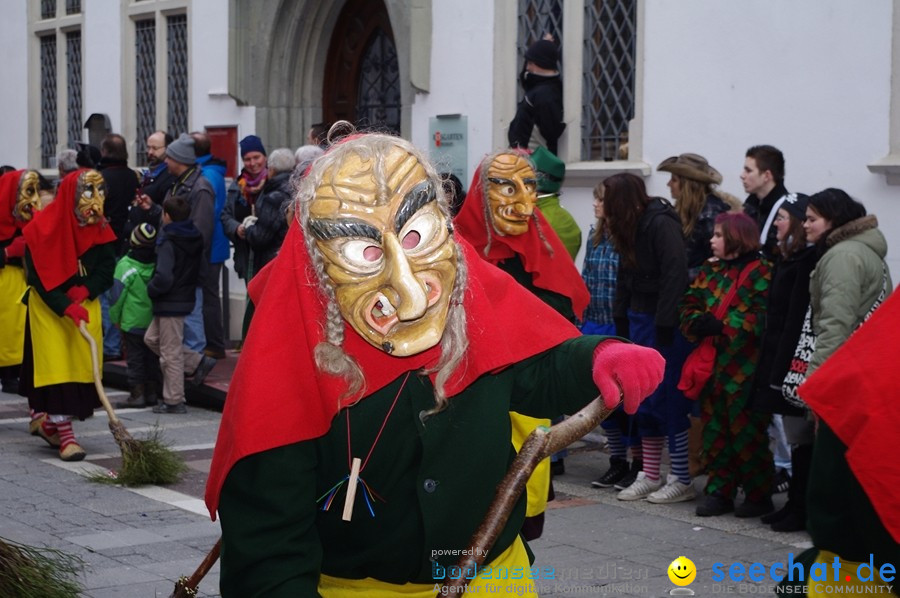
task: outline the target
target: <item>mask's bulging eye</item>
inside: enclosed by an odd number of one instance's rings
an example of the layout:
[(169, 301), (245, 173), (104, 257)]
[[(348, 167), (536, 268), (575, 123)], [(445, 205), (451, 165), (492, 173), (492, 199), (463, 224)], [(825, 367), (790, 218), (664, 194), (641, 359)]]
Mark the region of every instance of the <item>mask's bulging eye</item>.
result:
[(418, 246), (421, 239), (420, 235), (417, 231), (413, 230), (405, 235), (402, 241), (402, 247), (406, 250), (413, 249)]
[(399, 234), (403, 250), (412, 256), (433, 249), (432, 245), (442, 227), (442, 222), (436, 212), (430, 209), (422, 209), (408, 221)]
[(88, 190), (83, 193), (83, 197), (87, 199), (92, 199), (93, 197), (93, 192), (89, 190)]
[(349, 240), (341, 247), (340, 252), (349, 265), (365, 269), (370, 268), (381, 260), (383, 255), (383, 248), (373, 244), (371, 240)]
[(503, 185), (499, 187), (499, 192), (503, 195), (507, 197), (513, 197), (516, 193), (516, 188), (512, 185)]

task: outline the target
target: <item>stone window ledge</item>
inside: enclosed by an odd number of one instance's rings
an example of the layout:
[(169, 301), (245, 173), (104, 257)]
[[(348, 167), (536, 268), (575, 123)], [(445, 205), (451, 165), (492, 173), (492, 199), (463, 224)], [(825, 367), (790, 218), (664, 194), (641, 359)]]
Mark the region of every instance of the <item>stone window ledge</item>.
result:
[(577, 187), (593, 187), (601, 180), (615, 174), (626, 172), (644, 177), (649, 175), (652, 170), (650, 165), (641, 161), (612, 161), (608, 162), (596, 161), (585, 161), (566, 164), (565, 185)]
[(892, 153), (868, 165), (869, 171), (878, 174), (885, 174), (888, 185), (900, 185), (900, 154)]

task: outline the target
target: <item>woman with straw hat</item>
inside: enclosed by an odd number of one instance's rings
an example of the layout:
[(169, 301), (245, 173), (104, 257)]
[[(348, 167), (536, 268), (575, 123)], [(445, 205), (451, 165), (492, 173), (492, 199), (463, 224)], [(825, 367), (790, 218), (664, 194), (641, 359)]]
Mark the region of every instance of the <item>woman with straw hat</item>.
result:
[(713, 234), (715, 218), (721, 213), (739, 209), (741, 204), (737, 198), (716, 188), (722, 181), (722, 175), (702, 156), (692, 153), (683, 154), (665, 159), (656, 169), (661, 172), (668, 172), (672, 175), (668, 185), (675, 203), (675, 207), (681, 221), (688, 257), (689, 276), (692, 281), (702, 264), (711, 257), (710, 240)]

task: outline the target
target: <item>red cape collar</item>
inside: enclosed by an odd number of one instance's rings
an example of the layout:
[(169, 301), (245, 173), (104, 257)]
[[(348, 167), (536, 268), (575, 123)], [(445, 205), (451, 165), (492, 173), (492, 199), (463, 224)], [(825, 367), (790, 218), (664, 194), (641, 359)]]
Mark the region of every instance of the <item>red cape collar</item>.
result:
[[(325, 435), (340, 407), (353, 403), (340, 400), (345, 388), (342, 380), (318, 372), (312, 352), (324, 336), (325, 309), (299, 226), (294, 221), (277, 258), (255, 276), (249, 290), (256, 309), (228, 393), (206, 489), (206, 503), (214, 520), (222, 485), (232, 466), (240, 459), (255, 453)], [(464, 298), (469, 346), (464, 359), (447, 385), (447, 396), (456, 395), (482, 375), (499, 370), (580, 335), (577, 329), (503, 272), (476, 256), (470, 245), (456, 237), (468, 270), (468, 287)], [(441, 354), (439, 345), (415, 356), (393, 357), (370, 345), (346, 323), (344, 350), (356, 359), (364, 374), (367, 395), (379, 390), (407, 372), (435, 364)], [(541, 320), (538, 329), (523, 326), (521, 316), (524, 312)], [(278, 418), (270, 417), (273, 397), (279, 397)]]

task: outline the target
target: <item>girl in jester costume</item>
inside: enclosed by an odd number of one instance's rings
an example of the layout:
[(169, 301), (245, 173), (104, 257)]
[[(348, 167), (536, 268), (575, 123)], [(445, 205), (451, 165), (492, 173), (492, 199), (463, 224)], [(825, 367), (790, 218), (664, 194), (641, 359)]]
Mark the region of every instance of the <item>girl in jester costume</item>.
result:
[[(457, 563), (454, 551), (465, 550), (513, 456), (509, 410), (545, 417), (579, 409), (599, 394), (612, 406), (622, 397), (631, 412), (660, 382), (664, 363), (655, 351), (604, 337), (580, 336), (576, 328), (483, 259), (453, 232), (440, 180), (435, 170), (410, 143), (388, 135), (349, 136), (314, 163), (295, 196), (295, 218), (279, 255), (249, 285), (256, 310), (229, 392), (207, 486), (207, 506), (222, 524), (221, 591), (223, 596), (394, 596), (433, 596), (446, 568)], [(528, 569), (531, 556), (519, 533), (526, 510), (521, 498), (484, 564)], [(481, 575), (469, 584), (485, 592), (490, 581)], [(533, 590), (532, 580), (522, 578), (520, 591)]]

